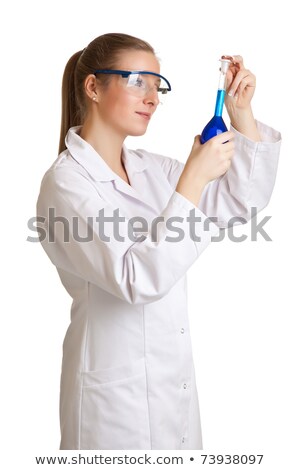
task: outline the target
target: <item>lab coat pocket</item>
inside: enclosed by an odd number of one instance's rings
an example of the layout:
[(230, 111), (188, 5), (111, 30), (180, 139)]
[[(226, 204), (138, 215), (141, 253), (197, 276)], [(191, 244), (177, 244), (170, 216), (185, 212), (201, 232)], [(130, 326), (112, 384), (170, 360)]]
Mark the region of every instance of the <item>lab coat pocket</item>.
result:
[(131, 364), (114, 368), (83, 372), (83, 379), (81, 423), (81, 449), (109, 449), (151, 449), (150, 438), (145, 360), (142, 358)]

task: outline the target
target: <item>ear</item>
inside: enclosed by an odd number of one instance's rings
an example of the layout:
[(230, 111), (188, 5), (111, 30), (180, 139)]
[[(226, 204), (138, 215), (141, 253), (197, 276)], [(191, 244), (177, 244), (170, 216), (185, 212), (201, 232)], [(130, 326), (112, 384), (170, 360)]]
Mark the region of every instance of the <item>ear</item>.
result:
[(94, 101), (98, 101), (99, 97), (99, 87), (97, 87), (97, 83), (96, 76), (93, 74), (89, 74), (86, 78), (84, 83), (85, 91), (88, 97), (89, 98)]

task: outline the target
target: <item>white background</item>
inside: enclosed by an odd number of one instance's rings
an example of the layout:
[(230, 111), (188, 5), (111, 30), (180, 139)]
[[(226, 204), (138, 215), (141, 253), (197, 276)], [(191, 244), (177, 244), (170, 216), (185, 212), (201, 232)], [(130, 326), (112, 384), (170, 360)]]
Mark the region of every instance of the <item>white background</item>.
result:
[[(292, 2), (260, 1), (243, 2), (236, 0), (205, 2), (190, 0), (180, 2), (151, 0), (147, 2), (66, 0), (59, 2), (29, 1), (10, 1), (1, 13), (1, 187), (1, 264), (2, 268), (1, 319), (1, 420), (4, 468), (34, 467), (34, 455), (55, 455), (59, 445), (58, 401), (62, 342), (68, 325), (71, 300), (60, 283), (57, 273), (39, 244), (25, 241), (28, 235), (27, 220), (35, 215), (35, 204), (42, 176), (57, 156), (60, 122), (60, 88), (64, 67), (71, 54), (85, 47), (96, 36), (109, 32), (123, 32), (143, 38), (152, 44), (161, 60), (161, 71), (171, 82), (173, 90), (151, 124), (145, 137), (127, 139), (128, 147), (146, 149), (186, 161), (193, 140), (213, 114), (218, 76), (218, 58), (223, 54), (242, 54), (247, 67), (257, 75), (257, 90), (252, 104), (256, 118), (282, 131), (283, 141), (277, 180), (270, 204), (259, 215), (259, 221), (266, 215), (273, 216), (265, 227), (273, 241), (233, 243), (226, 238), (225, 242), (212, 244), (188, 272), (190, 319), (204, 439), (204, 450), (208, 452), (265, 454), (264, 464), (257, 467), (271, 470), (300, 468), (296, 462), (299, 445), (299, 286), (299, 134), (299, 91), (298, 16)], [(250, 223), (236, 230), (236, 234), (250, 234)]]

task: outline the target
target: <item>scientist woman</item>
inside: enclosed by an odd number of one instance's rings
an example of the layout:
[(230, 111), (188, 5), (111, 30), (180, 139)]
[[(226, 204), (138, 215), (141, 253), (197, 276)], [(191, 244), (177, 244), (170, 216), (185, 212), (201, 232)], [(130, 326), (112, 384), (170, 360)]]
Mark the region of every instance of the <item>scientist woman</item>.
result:
[[(59, 156), (43, 177), (37, 205), (38, 216), (42, 217), (45, 236), (40, 238), (44, 249), (57, 270), (64, 286), (72, 298), (71, 321), (64, 340), (60, 396), (61, 449), (202, 449), (201, 427), (190, 336), (186, 294), (186, 272), (231, 217), (238, 216), (249, 219), (251, 206), (261, 210), (269, 201), (275, 180), (280, 142), (279, 133), (254, 120), (250, 104), (255, 88), (255, 77), (244, 65), (241, 56), (234, 57), (227, 75), (228, 93), (226, 104), (232, 126), (231, 130), (201, 145), (197, 135), (185, 164), (173, 159), (143, 150), (129, 150), (124, 144), (126, 137), (144, 135), (159, 103), (160, 94), (170, 91), (170, 82), (160, 74), (160, 66), (153, 49), (147, 42), (128, 35), (115, 33), (98, 36), (84, 49), (71, 57), (65, 68), (62, 90), (62, 120)], [(189, 220), (197, 217), (197, 237), (191, 235)], [(216, 223), (207, 223), (209, 217), (215, 217)], [(181, 236), (173, 229), (180, 226)]]

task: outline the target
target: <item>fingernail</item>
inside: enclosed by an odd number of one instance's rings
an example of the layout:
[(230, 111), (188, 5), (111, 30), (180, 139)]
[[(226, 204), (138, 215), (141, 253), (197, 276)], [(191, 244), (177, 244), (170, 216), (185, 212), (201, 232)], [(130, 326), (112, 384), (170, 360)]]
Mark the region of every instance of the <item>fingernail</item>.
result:
[(233, 97), (234, 93), (232, 89), (228, 92), (228, 95), (231, 97)]

